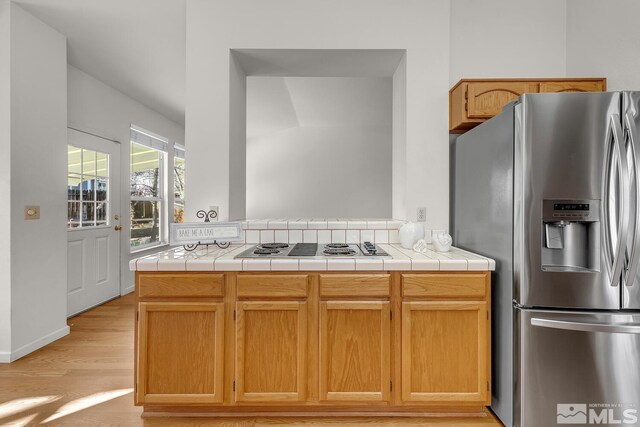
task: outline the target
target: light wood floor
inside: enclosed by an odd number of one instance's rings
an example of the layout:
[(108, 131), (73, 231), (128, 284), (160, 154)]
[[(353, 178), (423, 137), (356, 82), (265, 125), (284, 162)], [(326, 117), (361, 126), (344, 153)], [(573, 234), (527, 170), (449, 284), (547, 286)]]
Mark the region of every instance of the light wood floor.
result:
[(11, 364), (0, 364), (0, 426), (52, 425), (83, 426), (223, 426), (228, 427), (273, 426), (314, 426), (369, 425), (395, 427), (400, 426), (450, 426), (483, 427), (501, 425), (490, 412), (486, 417), (453, 418), (449, 417), (407, 418), (346, 418), (342, 417), (318, 418), (278, 418), (274, 417), (228, 418), (140, 418), (141, 408), (133, 406), (133, 298), (130, 294), (70, 319), (71, 334)]

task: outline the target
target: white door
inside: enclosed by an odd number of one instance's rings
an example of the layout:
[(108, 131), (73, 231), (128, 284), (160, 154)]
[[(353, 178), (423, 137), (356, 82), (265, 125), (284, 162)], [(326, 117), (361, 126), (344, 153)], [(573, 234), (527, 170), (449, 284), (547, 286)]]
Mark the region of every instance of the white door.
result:
[(68, 259), (67, 263), (68, 279), (68, 302), (67, 315), (71, 316), (116, 297), (120, 295), (120, 148), (118, 143), (78, 131), (69, 129), (68, 134)]

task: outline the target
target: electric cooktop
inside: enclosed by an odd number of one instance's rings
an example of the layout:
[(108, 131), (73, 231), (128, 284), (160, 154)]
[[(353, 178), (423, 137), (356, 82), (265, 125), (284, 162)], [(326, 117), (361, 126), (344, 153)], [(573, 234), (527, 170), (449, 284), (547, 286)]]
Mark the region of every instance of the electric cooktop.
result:
[(303, 258), (319, 258), (323, 259), (330, 258), (391, 258), (391, 256), (377, 245), (370, 242), (365, 242), (361, 244), (331, 243), (324, 244), (310, 243), (299, 243), (295, 244), (279, 243), (265, 243), (256, 245), (235, 256), (236, 259), (241, 258), (280, 258), (284, 257)]

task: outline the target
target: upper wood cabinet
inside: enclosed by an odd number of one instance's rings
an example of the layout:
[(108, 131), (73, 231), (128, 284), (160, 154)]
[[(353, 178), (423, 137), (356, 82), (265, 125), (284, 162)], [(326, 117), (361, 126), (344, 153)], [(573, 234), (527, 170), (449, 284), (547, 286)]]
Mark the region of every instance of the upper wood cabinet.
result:
[(390, 303), (386, 301), (328, 301), (320, 303), (320, 399), (324, 401), (333, 401), (388, 402), (390, 398), (391, 381), (390, 372), (390, 339)]
[(449, 128), (451, 133), (462, 133), (476, 126), (501, 112), (502, 108), (510, 102), (515, 100), (524, 93), (562, 92), (597, 92), (606, 90), (606, 78), (586, 78), (583, 79), (465, 79), (458, 82), (449, 92), (449, 110), (450, 123)]
[(223, 388), (224, 329), (223, 324), (224, 304), (211, 302), (141, 302), (139, 306), (136, 404), (216, 404), (222, 402)]
[(539, 93), (545, 93), (570, 92), (598, 92), (606, 90), (606, 79), (600, 79), (590, 80), (584, 79), (586, 80), (575, 80), (553, 81), (542, 81), (539, 85)]
[(528, 82), (478, 82), (467, 85), (467, 117), (474, 119), (485, 119), (490, 118), (498, 114), (504, 105), (516, 99), (524, 93), (532, 93), (536, 91), (536, 84)]
[(306, 399), (307, 381), (307, 303), (298, 301), (266, 302), (237, 302), (236, 309), (236, 388), (235, 397), (237, 402), (301, 402)]

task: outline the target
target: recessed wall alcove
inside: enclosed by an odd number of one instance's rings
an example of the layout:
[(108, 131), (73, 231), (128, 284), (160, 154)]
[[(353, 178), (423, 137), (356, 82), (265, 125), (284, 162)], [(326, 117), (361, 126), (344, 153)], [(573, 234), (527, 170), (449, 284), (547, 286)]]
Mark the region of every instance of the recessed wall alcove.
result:
[(292, 218), (297, 217), (338, 218), (383, 218), (392, 216), (393, 199), (403, 197), (403, 163), (405, 144), (404, 137), (406, 93), (406, 51), (401, 49), (333, 50), (231, 49), (230, 57), (230, 218)]

